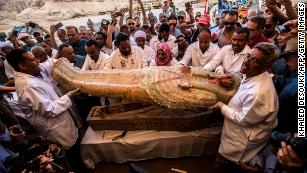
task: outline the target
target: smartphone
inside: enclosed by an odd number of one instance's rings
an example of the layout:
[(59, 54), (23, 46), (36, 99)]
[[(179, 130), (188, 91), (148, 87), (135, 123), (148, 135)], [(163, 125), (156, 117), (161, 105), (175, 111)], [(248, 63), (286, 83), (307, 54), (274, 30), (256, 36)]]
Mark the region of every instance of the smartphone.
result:
[(117, 23), (117, 19), (112, 19), (111, 24), (113, 24), (115, 26)]
[(276, 27), (278, 28), (278, 30), (282, 33), (286, 33), (291, 31), (291, 28), (290, 30), (289, 26), (280, 25)]
[(55, 25), (55, 29), (58, 29), (62, 27), (64, 25), (60, 22)]
[(115, 14), (116, 18), (117, 17), (122, 15), (120, 11), (116, 11)]

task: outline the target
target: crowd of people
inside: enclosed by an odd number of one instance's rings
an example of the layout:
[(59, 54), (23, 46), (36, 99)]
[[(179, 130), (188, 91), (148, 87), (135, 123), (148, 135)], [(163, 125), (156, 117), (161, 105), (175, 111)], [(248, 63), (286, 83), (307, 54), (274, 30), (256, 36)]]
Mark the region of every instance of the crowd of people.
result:
[[(297, 138), (298, 82), (298, 38), (296, 4), (292, 4), (291, 0), (275, 1), (277, 0), (267, 0), (261, 10), (249, 12), (248, 16), (240, 14), (237, 10), (225, 11), (215, 15), (215, 23), (211, 23), (207, 14), (194, 13), (191, 5), (186, 11), (162, 10), (158, 17), (151, 13), (142, 20), (138, 17), (127, 16), (125, 9), (121, 10), (119, 16), (113, 15), (111, 21), (103, 19), (99, 28), (89, 19), (86, 25), (78, 27), (72, 26), (51, 25), (48, 29), (34, 22), (27, 22), (24, 32), (1, 33), (0, 38), (0, 103), (0, 172), (21, 172), (27, 170), (42, 172), (86, 172), (80, 157), (81, 128), (85, 126), (85, 120), (92, 106), (116, 103), (119, 99), (92, 97), (74, 90), (64, 94), (60, 86), (51, 76), (52, 64), (59, 58), (65, 58), (75, 67), (84, 70), (125, 69), (148, 68), (154, 66), (176, 66), (189, 71), (189, 66), (201, 67), (205, 70), (228, 76), (239, 75), (242, 79), (240, 87), (229, 103), (218, 102), (208, 109), (219, 109), (224, 116), (224, 121), (219, 149), (216, 155), (215, 172), (266, 172), (271, 173), (281, 171), (303, 172), (306, 167), (307, 145), (306, 138)], [(17, 92), (17, 102), (11, 101), (12, 92)]]

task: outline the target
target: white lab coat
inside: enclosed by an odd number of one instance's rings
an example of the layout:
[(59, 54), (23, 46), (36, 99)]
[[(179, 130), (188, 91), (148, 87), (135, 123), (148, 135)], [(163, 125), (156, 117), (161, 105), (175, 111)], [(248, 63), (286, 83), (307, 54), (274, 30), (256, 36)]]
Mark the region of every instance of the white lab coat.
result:
[(265, 72), (256, 76), (246, 80), (244, 78), (243, 80), (236, 94), (235, 94), (227, 105), (223, 104), (221, 111), (225, 118), (221, 136), (221, 141), (218, 152), (223, 156), (229, 160), (236, 163), (241, 160), (243, 162), (248, 162), (269, 142), (271, 131), (277, 124), (278, 98), (272, 80), (269, 73)]
[(191, 60), (192, 62), (192, 66), (199, 67), (203, 67), (218, 53), (220, 49), (216, 44), (210, 43), (209, 48), (204, 52), (206, 53), (202, 53), (201, 49), (199, 47), (199, 42), (192, 43), (194, 44), (189, 45), (185, 53), (185, 54), (180, 62), (181, 64), (185, 65), (189, 65)]
[(78, 131), (71, 116), (68, 111), (68, 108), (72, 106), (72, 103), (70, 99), (67, 95), (59, 96), (53, 87), (53, 85), (42, 78), (19, 72), (15, 72), (15, 85), (19, 104), (25, 114), (27, 119), (37, 132), (48, 140), (52, 142), (63, 145), (64, 147), (69, 148), (74, 145), (77, 140), (78, 136)]
[(227, 45), (222, 48), (221, 49), (213, 59), (206, 64), (203, 68), (208, 71), (214, 71), (219, 74), (225, 74), (223, 73), (230, 74), (237, 74), (241, 76), (242, 76), (241, 72), (240, 71), (242, 64), (245, 58), (245, 54), (250, 52), (250, 50), (249, 46), (246, 45), (244, 49), (239, 53), (238, 54), (234, 54), (234, 52), (232, 48), (232, 45)]

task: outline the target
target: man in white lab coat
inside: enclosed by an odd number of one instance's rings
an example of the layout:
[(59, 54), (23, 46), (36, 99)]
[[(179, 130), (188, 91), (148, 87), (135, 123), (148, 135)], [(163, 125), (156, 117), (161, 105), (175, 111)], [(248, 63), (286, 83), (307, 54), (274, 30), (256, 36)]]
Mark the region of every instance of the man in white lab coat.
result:
[(49, 75), (44, 75), (39, 66), (39, 61), (34, 57), (32, 53), (22, 49), (14, 49), (7, 55), (7, 59), (10, 65), (14, 68), (15, 78), (15, 85), (19, 104), (20, 104), (27, 119), (37, 132), (51, 142), (62, 145), (63, 147), (67, 149), (71, 147), (76, 143), (78, 136), (78, 130), (68, 110), (72, 105), (70, 97), (77, 91), (75, 90), (70, 92), (60, 97), (56, 91), (55, 86), (46, 79), (43, 79)]
[(221, 102), (216, 103), (211, 109), (217, 108), (220, 109), (225, 118), (221, 137), (221, 141), (216, 160), (217, 173), (240, 172), (240, 163), (249, 164), (251, 160), (269, 142), (271, 131), (277, 124), (278, 98), (270, 74), (266, 71), (279, 56), (279, 52), (277, 47), (270, 43), (258, 43), (251, 51), (251, 52), (244, 61), (241, 68), (241, 73), (243, 73), (243, 80), (237, 92), (230, 101), (228, 105)]

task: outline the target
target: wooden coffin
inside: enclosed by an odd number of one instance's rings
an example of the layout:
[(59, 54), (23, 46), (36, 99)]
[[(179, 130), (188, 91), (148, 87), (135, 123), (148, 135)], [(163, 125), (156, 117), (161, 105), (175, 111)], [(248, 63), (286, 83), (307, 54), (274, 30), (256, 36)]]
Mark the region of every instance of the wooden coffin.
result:
[(181, 109), (173, 109), (167, 108), (157, 105), (148, 104), (140, 103), (124, 103), (111, 106), (97, 106), (92, 108), (87, 118), (88, 124), (95, 130), (151, 130), (174, 131), (187, 131), (206, 128), (221, 122), (223, 118), (219, 111), (211, 111), (204, 109), (187, 110)]

